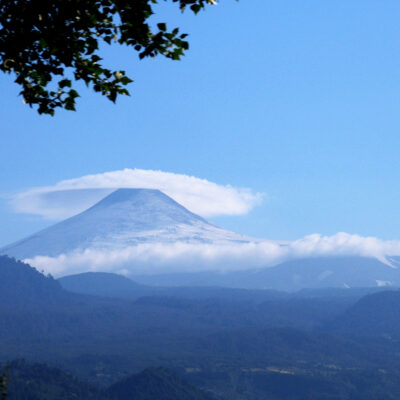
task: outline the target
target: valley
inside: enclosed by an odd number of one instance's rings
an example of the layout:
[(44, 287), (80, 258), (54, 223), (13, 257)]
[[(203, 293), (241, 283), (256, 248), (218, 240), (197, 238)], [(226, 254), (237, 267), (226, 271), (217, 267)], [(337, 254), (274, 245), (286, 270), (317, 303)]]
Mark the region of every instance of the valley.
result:
[[(85, 274), (76, 277), (74, 283), (81, 293), (66, 291), (57, 280), (42, 275), (27, 265), (3, 256), (0, 260), (0, 356), (3, 362), (24, 358), (29, 365), (39, 362), (66, 371), (100, 391), (132, 374), (137, 374), (149, 367), (165, 368), (218, 399), (300, 399), (306, 397), (324, 399), (375, 399), (378, 394), (390, 399), (400, 390), (397, 374), (400, 370), (400, 329), (393, 305), (399, 303), (397, 291), (375, 288), (310, 290), (291, 293), (286, 292), (221, 288), (176, 288), (144, 287), (112, 274)], [(105, 298), (93, 292), (93, 280), (99, 293), (104, 293), (106, 287), (115, 290)], [(376, 329), (359, 329), (373, 323)], [(353, 390), (361, 385), (366, 391)], [(118, 286), (122, 293), (118, 299)]]

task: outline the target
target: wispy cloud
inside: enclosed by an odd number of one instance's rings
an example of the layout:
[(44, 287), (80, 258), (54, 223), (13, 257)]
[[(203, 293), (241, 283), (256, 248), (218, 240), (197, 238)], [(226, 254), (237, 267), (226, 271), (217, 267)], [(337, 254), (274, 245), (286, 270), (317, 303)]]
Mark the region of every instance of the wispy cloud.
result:
[(236, 188), (229, 185), (222, 185), (192, 176), (153, 170), (131, 169), (126, 169), (79, 177), (62, 181), (53, 186), (32, 188), (13, 197), (12, 202), (13, 207), (16, 212), (40, 215), (48, 219), (61, 219), (69, 217), (83, 211), (113, 191), (119, 188), (140, 188), (159, 189), (187, 208), (191, 211), (204, 217), (208, 217), (220, 215), (239, 215), (248, 213), (252, 208), (261, 202), (264, 195), (245, 188)]
[(148, 274), (180, 272), (217, 271), (222, 272), (255, 268), (271, 267), (287, 260), (298, 258), (324, 256), (360, 256), (376, 258), (387, 264), (386, 256), (400, 255), (400, 241), (383, 241), (374, 237), (364, 237), (341, 232), (331, 236), (323, 236), (318, 234), (310, 235), (295, 241), (283, 244), (271, 241), (237, 244), (192, 244), (179, 242), (166, 244), (161, 243), (145, 244), (106, 251), (99, 249), (88, 249), (61, 255), (57, 257), (36, 257), (25, 261), (39, 269), (57, 276), (66, 275), (89, 271), (102, 271), (129, 274)]

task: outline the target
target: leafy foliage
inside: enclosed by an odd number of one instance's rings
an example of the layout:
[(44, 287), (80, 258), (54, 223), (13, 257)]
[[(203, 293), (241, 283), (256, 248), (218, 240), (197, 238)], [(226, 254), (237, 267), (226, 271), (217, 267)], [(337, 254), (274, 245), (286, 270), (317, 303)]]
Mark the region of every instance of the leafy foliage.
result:
[[(22, 87), (21, 94), (25, 102), (31, 106), (36, 106), (40, 114), (54, 114), (56, 108), (75, 110), (76, 98), (80, 96), (73, 86), (73, 80), (81, 81), (114, 102), (118, 95), (130, 95), (126, 87), (132, 80), (122, 71), (112, 71), (101, 65), (102, 58), (98, 55), (100, 40), (109, 44), (113, 42), (132, 47), (138, 54), (140, 59), (162, 55), (173, 60), (179, 60), (189, 46), (185, 34), (181, 34), (178, 28), (168, 29), (165, 22), (158, 23), (155, 29), (150, 26), (149, 19), (153, 14), (153, 6), (159, 0), (29, 0), (0, 0), (0, 68), (3, 72), (16, 74), (15, 82)], [(183, 11), (188, 7), (196, 14), (208, 4), (215, 4), (215, 0), (171, 0)]]
[(5, 400), (7, 396), (8, 390), (8, 369), (10, 368), (6, 368), (6, 369), (0, 377), (0, 398), (1, 400)]

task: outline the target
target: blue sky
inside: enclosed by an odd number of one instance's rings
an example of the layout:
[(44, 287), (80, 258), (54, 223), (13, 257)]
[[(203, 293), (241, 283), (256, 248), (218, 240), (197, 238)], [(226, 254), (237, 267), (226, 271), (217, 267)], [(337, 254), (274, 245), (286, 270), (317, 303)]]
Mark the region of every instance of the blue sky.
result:
[(33, 187), (53, 185), (62, 180), (127, 168), (152, 169), (194, 176), (224, 185), (249, 188), (254, 192), (266, 193), (265, 201), (245, 215), (212, 217), (213, 221), (229, 229), (257, 237), (292, 240), (316, 232), (328, 235), (341, 231), (386, 239), (400, 239), (399, 216), (400, 126), (400, 3), (395, 1), (352, 1), (327, 4), (315, 1), (282, 3), (278, 1), (252, 0), (221, 0), (220, 4), (195, 17), (188, 14), (182, 16), (167, 4), (160, 7), (156, 16), (190, 33), (190, 51), (180, 63), (159, 59), (139, 61), (134, 53), (125, 48), (105, 47), (103, 54), (107, 65), (125, 69), (135, 81), (130, 88), (133, 97), (121, 99), (115, 105), (83, 88), (76, 113), (60, 112), (54, 118), (38, 115), (22, 103), (11, 76), (0, 75), (0, 110), (1, 128), (0, 165), (1, 198), (0, 205), (0, 245), (4, 245), (51, 224), (41, 217), (13, 212), (6, 197)]

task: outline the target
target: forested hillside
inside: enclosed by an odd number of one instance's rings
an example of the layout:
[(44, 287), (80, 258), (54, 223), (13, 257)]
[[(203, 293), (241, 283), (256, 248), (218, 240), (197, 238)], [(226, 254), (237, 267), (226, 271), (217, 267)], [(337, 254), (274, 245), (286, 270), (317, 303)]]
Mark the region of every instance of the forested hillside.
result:
[(8, 364), (7, 368), (0, 366), (1, 370), (6, 371), (6, 380), (7, 400), (125, 400), (214, 400), (211, 396), (171, 371), (160, 368), (149, 368), (137, 374), (131, 375), (105, 389), (86, 383), (59, 369), (43, 364), (30, 364), (21, 359)]
[[(52, 367), (31, 367), (23, 363), (14, 363), (15, 372), (10, 372), (10, 382), (14, 379), (15, 393), (27, 400), (41, 392), (43, 400), (61, 398), (59, 384), (66, 395), (73, 394), (74, 399), (104, 395), (117, 398), (131, 385), (137, 386), (151, 378), (160, 383), (150, 389), (140, 389), (149, 396), (158, 396), (157, 387), (174, 388), (172, 397), (185, 392), (186, 384), (179, 383), (183, 379), (196, 385), (192, 399), (212, 396), (221, 400), (260, 400), (335, 399), (358, 400), (395, 399), (400, 390), (400, 362), (396, 354), (400, 353), (400, 342), (393, 336), (397, 329), (400, 300), (397, 292), (389, 291), (363, 296), (369, 290), (311, 290), (293, 294), (265, 291), (249, 291), (213, 288), (191, 290), (182, 288), (156, 290), (136, 299), (95, 296), (68, 292), (50, 277), (46, 277), (27, 265), (5, 257), (0, 257), (0, 280), (5, 301), (0, 302), (0, 358), (4, 367), (9, 359), (25, 358), (28, 363), (43, 362)], [(56, 372), (54, 366), (69, 373)]]

